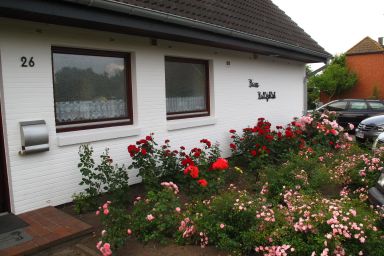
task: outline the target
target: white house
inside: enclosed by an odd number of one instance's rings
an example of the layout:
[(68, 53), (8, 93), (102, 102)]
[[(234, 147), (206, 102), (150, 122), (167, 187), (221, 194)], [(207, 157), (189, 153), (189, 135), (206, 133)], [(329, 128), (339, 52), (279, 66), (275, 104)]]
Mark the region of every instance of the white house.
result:
[[(23, 0), (1, 0), (0, 4), (1, 118), (2, 123), (0, 185), (0, 212), (9, 211), (17, 214), (49, 205), (59, 205), (71, 201), (72, 194), (81, 190), (78, 184), (81, 176), (77, 167), (79, 146), (84, 143), (92, 144), (97, 155), (108, 147), (115, 162), (129, 163), (128, 145), (154, 131), (156, 140), (170, 139), (173, 145), (193, 147), (203, 138), (220, 142), (224, 155), (228, 155), (229, 129), (240, 129), (254, 123), (258, 117), (265, 117), (273, 123), (286, 124), (292, 117), (301, 115), (305, 107), (305, 63), (326, 62), (330, 55), (284, 13), (269, 0), (238, 1), (188, 0), (171, 1), (117, 0), (69, 0), (65, 1)], [(44, 129), (47, 129), (48, 141), (44, 139)], [(131, 182), (140, 182), (138, 178), (132, 178)], [(43, 151), (47, 143), (50, 150)]]

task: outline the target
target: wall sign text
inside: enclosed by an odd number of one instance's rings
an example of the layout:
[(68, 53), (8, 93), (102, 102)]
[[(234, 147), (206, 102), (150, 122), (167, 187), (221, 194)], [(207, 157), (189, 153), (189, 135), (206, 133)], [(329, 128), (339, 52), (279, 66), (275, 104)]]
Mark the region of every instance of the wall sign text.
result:
[(256, 88), (260, 87), (259, 86), (259, 83), (257, 82), (253, 82), (253, 80), (252, 79), (248, 79), (249, 83), (249, 88), (253, 88), (251, 87)]
[[(271, 99), (276, 99), (276, 92), (274, 91), (268, 91), (270, 92), (264, 91), (258, 91), (258, 99), (261, 100), (266, 100), (267, 102)], [(248, 79), (249, 83), (249, 88), (258, 88), (260, 86), (258, 82), (253, 82), (253, 80), (252, 79)]]
[(276, 97), (276, 92), (268, 91), (270, 92), (260, 92), (259, 90), (258, 95), (258, 99), (261, 100), (265, 99), (268, 103), (269, 99), (275, 99)]

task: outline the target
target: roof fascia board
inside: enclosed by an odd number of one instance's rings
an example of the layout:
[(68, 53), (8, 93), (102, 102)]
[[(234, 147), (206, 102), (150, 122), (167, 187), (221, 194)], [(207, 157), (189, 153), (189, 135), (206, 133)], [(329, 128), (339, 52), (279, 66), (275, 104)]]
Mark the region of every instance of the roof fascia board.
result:
[(19, 19), (85, 28), (143, 36), (152, 37), (189, 43), (201, 44), (216, 47), (276, 56), (291, 59), (308, 63), (319, 62), (325, 62), (327, 58), (319, 55), (290, 50), (283, 48), (232, 37), (193, 28), (187, 29), (183, 26), (171, 23), (161, 22), (155, 20), (132, 15), (120, 14), (110, 11), (61, 1), (27, 0), (2, 0), (0, 3), (0, 16)]

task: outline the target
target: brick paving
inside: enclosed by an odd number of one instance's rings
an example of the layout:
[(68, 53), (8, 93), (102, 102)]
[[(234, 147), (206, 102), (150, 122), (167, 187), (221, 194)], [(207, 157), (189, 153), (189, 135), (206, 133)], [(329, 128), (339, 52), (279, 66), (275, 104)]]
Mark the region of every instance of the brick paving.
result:
[(0, 251), (0, 255), (5, 255), (9, 256), (14, 255), (22, 255), (31, 254), (59, 244), (66, 241), (88, 234), (92, 232), (92, 226), (89, 225), (57, 209), (53, 207), (46, 207), (40, 209), (18, 215), (23, 220), (30, 225), (24, 229), (32, 238), (32, 240), (20, 244), (16, 246), (1, 250)]

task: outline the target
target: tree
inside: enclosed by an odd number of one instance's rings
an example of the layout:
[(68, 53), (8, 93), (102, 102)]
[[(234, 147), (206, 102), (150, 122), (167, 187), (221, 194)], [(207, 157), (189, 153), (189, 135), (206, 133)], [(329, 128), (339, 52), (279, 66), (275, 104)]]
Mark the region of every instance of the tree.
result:
[(309, 78), (308, 83), (308, 87), (313, 88), (317, 88), (321, 90), (319, 91), (326, 93), (331, 101), (332, 97), (340, 95), (343, 92), (354, 87), (357, 81), (357, 75), (350, 71), (346, 65), (345, 54), (340, 54), (342, 55), (337, 55), (332, 59), (331, 63), (326, 67), (322, 73), (315, 76)]

